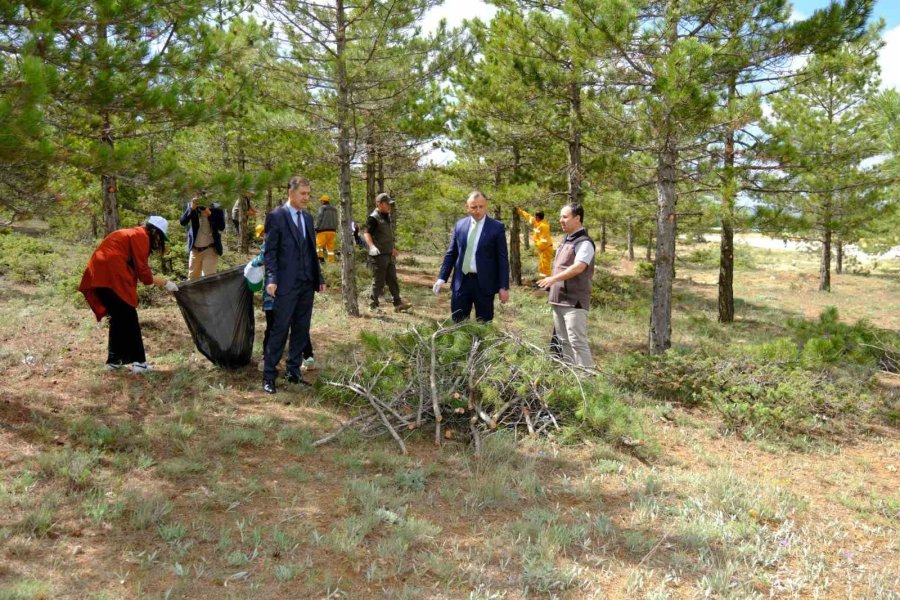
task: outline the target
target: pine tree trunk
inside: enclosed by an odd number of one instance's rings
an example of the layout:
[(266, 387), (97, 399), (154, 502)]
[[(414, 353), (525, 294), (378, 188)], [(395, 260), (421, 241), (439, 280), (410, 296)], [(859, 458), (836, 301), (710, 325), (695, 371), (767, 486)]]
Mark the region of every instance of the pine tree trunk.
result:
[(117, 188), (116, 177), (112, 175), (104, 174), (101, 177), (101, 188), (104, 226), (105, 234), (108, 235), (119, 228), (119, 219), (117, 203)]
[(339, 177), (339, 191), (341, 207), (341, 248), (342, 296), (345, 312), (351, 316), (360, 316), (357, 297), (354, 247), (350, 225), (353, 217), (351, 187), (351, 161), (349, 140), (350, 132), (349, 89), (346, 71), (346, 23), (344, 0), (336, 0), (336, 69)]
[(568, 193), (570, 202), (581, 203), (581, 137), (580, 124), (581, 112), (580, 83), (574, 82), (569, 85), (569, 131), (568, 154)]
[(626, 233), (627, 239), (626, 238), (628, 260), (633, 262), (635, 258), (634, 251), (634, 237), (633, 220), (630, 215), (627, 219), (627, 229)]
[[(377, 193), (383, 193), (386, 191), (385, 186), (385, 178), (384, 165), (383, 150), (379, 148), (376, 143), (376, 153), (377, 157), (376, 166), (376, 173)], [(371, 209), (374, 210), (374, 203)]]
[[(104, 172), (101, 176), (101, 188), (102, 206), (105, 234), (107, 235), (118, 229), (120, 225), (119, 219), (117, 197), (117, 181), (115, 176)], [(112, 128), (109, 113), (104, 113), (103, 117), (104, 125), (100, 140), (102, 144), (108, 146), (108, 156), (113, 157), (113, 145)]]
[(513, 208), (510, 232), (510, 245), (509, 252), (510, 274), (513, 281), (516, 285), (522, 286), (521, 261), (520, 246), (519, 241), (521, 220), (518, 211)]
[[(730, 127), (726, 135), (724, 150), (724, 178), (722, 196), (720, 255), (718, 286), (718, 321), (722, 323), (730, 323), (734, 321), (734, 303), (733, 288), (734, 266), (734, 232), (733, 228), (735, 195), (737, 188), (735, 180), (734, 163), (735, 157), (734, 130)], [(730, 96), (735, 93), (733, 81), (729, 90)]]
[(600, 250), (601, 254), (606, 252), (607, 238), (606, 219), (604, 216), (601, 220)]
[[(250, 204), (250, 198), (243, 190), (239, 190), (240, 213), (239, 218), (239, 251), (243, 256), (249, 253), (251, 235), (248, 229), (248, 224)], [(237, 164), (239, 173), (242, 175), (246, 172), (246, 159), (244, 151), (241, 130), (238, 134), (237, 151)]]
[(240, 231), (240, 247), (239, 249), (241, 254), (248, 254), (250, 245), (251, 233), (248, 226), (249, 222), (249, 212), (251, 204), (249, 195), (241, 191), (239, 198), (240, 198), (240, 219), (239, 223)]
[(836, 247), (836, 261), (835, 270), (836, 274), (842, 274), (843, 270), (843, 266), (844, 252), (843, 250), (844, 246), (842, 241), (838, 240)]
[[(119, 228), (119, 219), (117, 199), (117, 183), (115, 175), (107, 173), (101, 173), (100, 182), (101, 188), (102, 210), (105, 234), (108, 235)], [(108, 146), (108, 155), (111, 159), (114, 154), (114, 147), (113, 134), (110, 113), (106, 110), (102, 111), (102, 130), (100, 134), (100, 143)], [(105, 47), (108, 37), (107, 24), (101, 20), (96, 25), (98, 43), (98, 47)]]
[(822, 252), (820, 270), (820, 280), (819, 291), (830, 291), (831, 248), (832, 244), (832, 229), (827, 225), (824, 229), (824, 233), (822, 241)]
[(373, 128), (367, 125), (366, 140), (366, 162), (365, 166), (366, 180), (366, 200), (367, 214), (371, 214), (375, 209), (375, 198), (378, 192), (376, 192), (376, 169), (377, 153), (374, 138)]
[(657, 168), (657, 192), (658, 196), (656, 236), (656, 254), (650, 327), (649, 334), (649, 351), (653, 354), (663, 354), (671, 345), (672, 288), (674, 277), (675, 235), (676, 230), (675, 211), (677, 199), (676, 194), (676, 167), (678, 155), (673, 139), (669, 136), (659, 153)]

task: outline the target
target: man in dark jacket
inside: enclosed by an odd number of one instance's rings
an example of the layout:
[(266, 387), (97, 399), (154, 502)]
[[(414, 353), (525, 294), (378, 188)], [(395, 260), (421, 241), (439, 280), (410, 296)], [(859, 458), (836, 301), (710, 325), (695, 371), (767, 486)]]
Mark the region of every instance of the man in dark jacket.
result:
[(564, 360), (572, 364), (590, 368), (594, 366), (587, 333), (587, 320), (591, 297), (595, 247), (594, 243), (582, 225), (583, 207), (576, 202), (563, 207), (560, 212), (560, 226), (567, 235), (558, 248), (552, 266), (552, 275), (538, 280), (537, 285), (550, 290), (549, 301), (553, 310), (555, 331), (560, 343)]
[(509, 298), (509, 271), (507, 243), (503, 223), (487, 216), (487, 199), (481, 191), (473, 191), (466, 202), (466, 210), (470, 216), (457, 221), (437, 279), (432, 289), (436, 295), (452, 274), (451, 297), (451, 315), (454, 323), (469, 318), (474, 305), (476, 320), (486, 322), (492, 321), (494, 314), (494, 296), (499, 294), (501, 304), (505, 304)]
[(211, 274), (216, 272), (218, 257), (223, 254), (221, 235), (226, 226), (225, 213), (218, 203), (214, 202), (207, 206), (205, 204), (207, 197), (206, 191), (202, 191), (190, 201), (179, 221), (182, 226), (189, 226), (187, 233), (188, 271), (188, 278), (192, 279)]
[(274, 317), (268, 341), (265, 348), (263, 390), (274, 395), (277, 366), (282, 356), (286, 340), (290, 338), (288, 357), (286, 363), (288, 383), (306, 383), (301, 377), (302, 352), (309, 342), (310, 326), (315, 292), (323, 292), (326, 287), (316, 255), (315, 238), (312, 217), (305, 210), (310, 198), (311, 188), (309, 181), (301, 177), (292, 177), (288, 185), (288, 201), (268, 214), (265, 227), (266, 292), (274, 298), (273, 308)]

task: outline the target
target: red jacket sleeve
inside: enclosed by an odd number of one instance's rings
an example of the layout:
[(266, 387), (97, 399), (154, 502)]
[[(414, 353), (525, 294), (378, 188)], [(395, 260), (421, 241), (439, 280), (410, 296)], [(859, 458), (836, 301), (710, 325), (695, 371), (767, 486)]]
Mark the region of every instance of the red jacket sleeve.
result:
[(131, 256), (134, 261), (134, 266), (138, 279), (146, 285), (153, 285), (153, 274), (149, 265), (150, 245), (149, 234), (147, 234), (145, 229), (141, 228), (140, 232), (136, 235), (132, 236), (130, 240), (131, 246)]

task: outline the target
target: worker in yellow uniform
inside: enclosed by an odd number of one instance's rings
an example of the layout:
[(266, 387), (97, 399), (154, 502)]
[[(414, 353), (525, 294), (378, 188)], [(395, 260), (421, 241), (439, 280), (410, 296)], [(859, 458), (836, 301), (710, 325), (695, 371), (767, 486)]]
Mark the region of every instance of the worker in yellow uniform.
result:
[(534, 217), (519, 207), (515, 207), (521, 217), (531, 224), (532, 228), (532, 240), (538, 256), (538, 271), (541, 278), (551, 276), (553, 255), (553, 244), (551, 236), (549, 223), (545, 220), (543, 211), (536, 211)]

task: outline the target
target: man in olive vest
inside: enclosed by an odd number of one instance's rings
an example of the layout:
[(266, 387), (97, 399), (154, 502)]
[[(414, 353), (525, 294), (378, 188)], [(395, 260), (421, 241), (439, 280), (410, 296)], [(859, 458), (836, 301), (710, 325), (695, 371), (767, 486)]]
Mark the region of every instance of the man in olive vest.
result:
[(391, 212), (395, 201), (387, 193), (380, 193), (376, 198), (376, 209), (368, 216), (364, 237), (368, 247), (369, 260), (373, 276), (373, 280), (370, 295), (370, 310), (376, 314), (380, 314), (379, 298), (386, 283), (392, 296), (395, 312), (409, 311), (411, 305), (401, 300), (396, 270), (395, 257), (399, 254), (394, 245), (394, 233), (391, 221)]
[(583, 207), (575, 202), (563, 207), (560, 212), (560, 226), (567, 235), (555, 254), (551, 275), (538, 281), (537, 286), (549, 289), (549, 301), (553, 310), (555, 331), (560, 343), (564, 360), (575, 365), (592, 368), (593, 362), (587, 335), (587, 320), (591, 296), (595, 246), (593, 241), (586, 232), (582, 223), (584, 212)]

